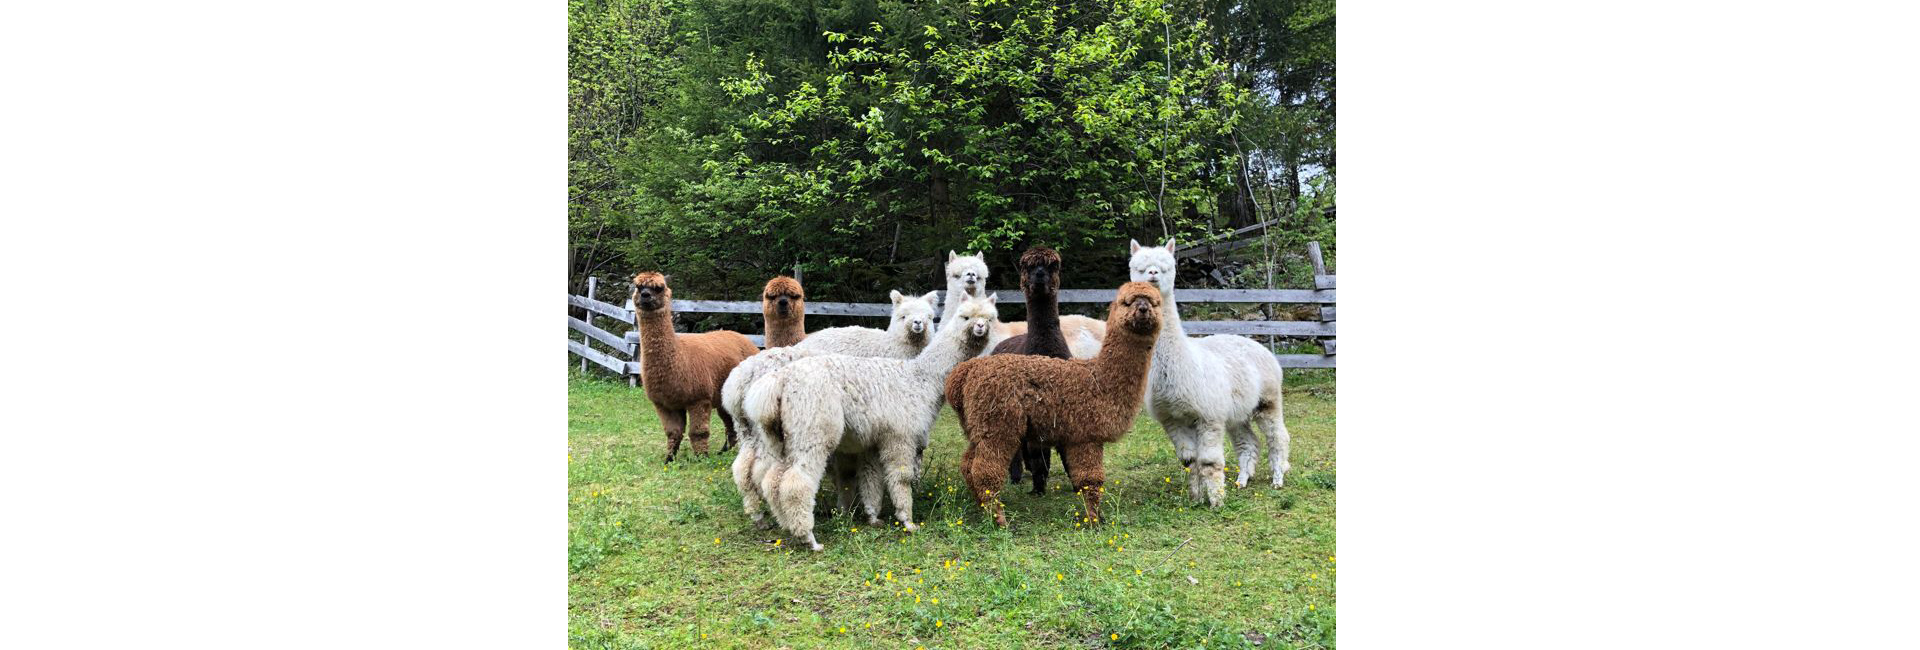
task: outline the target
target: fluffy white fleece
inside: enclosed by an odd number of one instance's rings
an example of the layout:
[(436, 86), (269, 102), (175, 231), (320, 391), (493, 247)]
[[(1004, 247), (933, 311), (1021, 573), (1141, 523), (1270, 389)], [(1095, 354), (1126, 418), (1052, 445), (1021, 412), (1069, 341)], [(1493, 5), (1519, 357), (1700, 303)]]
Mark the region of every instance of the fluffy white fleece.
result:
[(760, 486), (777, 521), (816, 551), (822, 548), (813, 535), (814, 501), (830, 458), (845, 473), (847, 467), (858, 467), (861, 500), (870, 521), (877, 524), (882, 486), (894, 505), (896, 517), (908, 532), (919, 528), (912, 520), (911, 486), (921, 473), (921, 455), (942, 402), (945, 378), (955, 365), (978, 354), (986, 344), (997, 316), (995, 297), (963, 300), (953, 318), (920, 355), (910, 359), (858, 358), (841, 355), (817, 355), (799, 359), (753, 383), (748, 391), (743, 410), (762, 434), (763, 450), (774, 459)]
[(1130, 277), (1134, 281), (1153, 283), (1162, 293), (1162, 327), (1151, 364), (1146, 409), (1166, 430), (1182, 463), (1189, 469), (1189, 496), (1218, 508), (1224, 497), (1224, 436), (1232, 434), (1240, 468), (1236, 483), (1243, 488), (1256, 467), (1258, 444), (1252, 428), (1256, 424), (1267, 435), (1272, 487), (1280, 489), (1287, 469), (1290, 438), (1282, 416), (1282, 371), (1276, 359), (1264, 346), (1243, 336), (1224, 335), (1190, 338), (1184, 333), (1174, 296), (1175, 242), (1171, 238), (1161, 247), (1146, 247), (1131, 241)]
[[(723, 384), (722, 405), (729, 414), (741, 414), (748, 389), (758, 380), (800, 358), (822, 354), (839, 354), (861, 357), (911, 358), (922, 351), (930, 338), (936, 293), (930, 292), (920, 297), (908, 297), (895, 290), (890, 292), (893, 308), (888, 330), (853, 326), (825, 329), (811, 334), (798, 345), (764, 350), (736, 366)], [(756, 525), (762, 528), (770, 527), (763, 514), (765, 496), (760, 490), (761, 479), (773, 468), (774, 458), (765, 453), (761, 434), (749, 418), (735, 417), (740, 448), (732, 466), (734, 481), (742, 496), (743, 508)], [(844, 511), (851, 508), (853, 483), (849, 480), (840, 483), (840, 506)]]

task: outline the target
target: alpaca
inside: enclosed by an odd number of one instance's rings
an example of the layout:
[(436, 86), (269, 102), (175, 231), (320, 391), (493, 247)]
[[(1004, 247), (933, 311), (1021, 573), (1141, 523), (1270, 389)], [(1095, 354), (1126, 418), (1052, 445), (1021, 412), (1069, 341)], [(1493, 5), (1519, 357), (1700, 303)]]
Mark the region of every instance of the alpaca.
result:
[(813, 535), (813, 508), (819, 485), (830, 459), (842, 468), (858, 467), (861, 499), (870, 523), (878, 524), (882, 486), (894, 504), (896, 518), (909, 533), (920, 528), (912, 519), (911, 485), (920, 477), (922, 452), (928, 444), (930, 430), (939, 412), (946, 374), (957, 364), (984, 350), (997, 316), (995, 296), (963, 300), (948, 325), (940, 329), (925, 351), (911, 359), (860, 358), (837, 355), (816, 355), (801, 359), (753, 383), (744, 404), (745, 416), (753, 419), (774, 462), (761, 486), (776, 520), (816, 551), (823, 549)]
[[(992, 354), (1028, 354), (1063, 359), (1072, 358), (1070, 347), (1060, 329), (1057, 303), (1061, 260), (1056, 251), (1037, 245), (1023, 253), (1016, 265), (1021, 274), (1020, 281), (1029, 311), (1029, 332), (1006, 338), (993, 349)], [(1032, 477), (1034, 496), (1044, 495), (1050, 466), (1049, 449), (1057, 450), (1065, 463), (1065, 452), (1063, 448), (1043, 444), (1036, 440), (1028, 439), (1023, 441), (1021, 452), (1011, 459), (1008, 470), (1010, 483), (1020, 483), (1023, 463)]]
[(968, 445), (961, 459), (961, 473), (977, 500), (992, 512), (997, 525), (1006, 526), (1003, 504), (991, 492), (1005, 483), (1004, 468), (1026, 437), (1065, 448), (1067, 474), (1084, 501), (1086, 517), (1098, 523), (1104, 479), (1103, 446), (1118, 441), (1127, 433), (1145, 397), (1148, 373), (1161, 327), (1161, 297), (1152, 285), (1132, 282), (1122, 285), (1109, 309), (1107, 336), (1098, 356), (1089, 360), (1069, 360), (1029, 355), (998, 355), (964, 362), (948, 376), (944, 394), (960, 417)]
[[(896, 290), (889, 293), (894, 306), (889, 326), (885, 331), (853, 326), (822, 330), (804, 339), (799, 345), (765, 350), (740, 363), (728, 377), (723, 386), (721, 403), (728, 413), (744, 414), (743, 405), (748, 390), (757, 380), (801, 358), (823, 354), (912, 358), (925, 347), (932, 320), (934, 293), (909, 298)], [(751, 418), (739, 417), (736, 423), (740, 430), (740, 450), (732, 467), (735, 484), (741, 493), (744, 510), (759, 528), (770, 528), (762, 513), (766, 495), (759, 487), (767, 472), (774, 470), (774, 456), (766, 452), (762, 437)], [(839, 506), (844, 510), (851, 510), (853, 480), (843, 473), (851, 468), (835, 467), (840, 491)]]
[(776, 276), (768, 281), (763, 290), (762, 308), (763, 314), (764, 347), (770, 349), (794, 345), (806, 338), (805, 325), (805, 297), (804, 290), (798, 281), (788, 276)]
[(1280, 489), (1289, 466), (1289, 436), (1282, 414), (1282, 370), (1272, 353), (1257, 342), (1242, 336), (1222, 335), (1188, 338), (1182, 327), (1174, 294), (1175, 241), (1169, 238), (1162, 247), (1143, 247), (1136, 241), (1131, 242), (1130, 277), (1156, 285), (1164, 297), (1162, 308), (1164, 324), (1154, 355), (1147, 410), (1166, 430), (1181, 463), (1187, 467), (1189, 496), (1196, 501), (1204, 500), (1212, 507), (1219, 507), (1224, 497), (1224, 436), (1231, 434), (1238, 456), (1239, 472), (1235, 485), (1245, 487), (1256, 466), (1258, 446), (1252, 426), (1257, 425), (1267, 435), (1272, 488)]
[[(973, 253), (964, 256), (950, 250), (946, 267), (947, 283), (945, 306), (941, 322), (947, 323), (962, 298), (984, 296), (989, 271), (981, 254)], [(1060, 317), (1061, 330), (1069, 341), (1079, 339), (1081, 334), (1089, 334), (1095, 342), (1105, 337), (1105, 323), (1091, 318), (1075, 315)], [(990, 354), (1000, 344), (1008, 338), (1026, 333), (1028, 326), (1025, 321), (997, 323), (987, 350), (983, 351), (982, 356)], [(1097, 344), (1090, 349), (1083, 345), (1074, 348), (1087, 351), (1086, 358), (1097, 352)]]
[(828, 351), (832, 353), (864, 357), (906, 358), (914, 356), (927, 346), (934, 327), (933, 320), (938, 293), (932, 292), (917, 297), (907, 296), (896, 290), (890, 292), (894, 313), (887, 330), (853, 326), (833, 328), (813, 333), (795, 346), (802, 349)]
[[(673, 331), (670, 289), (665, 275), (649, 271), (636, 275), (633, 282), (636, 307), (635, 316), (643, 362), (642, 373), (646, 394), (654, 406), (668, 438), (665, 462), (672, 462), (679, 448), (683, 431), (690, 426), (694, 453), (703, 454), (708, 452), (709, 411), (720, 405), (723, 382), (737, 364), (759, 351), (747, 337), (736, 332), (721, 330), (695, 334), (678, 334)], [(733, 418), (724, 407), (716, 410), (725, 428), (726, 440), (722, 452), (734, 446), (736, 434)]]

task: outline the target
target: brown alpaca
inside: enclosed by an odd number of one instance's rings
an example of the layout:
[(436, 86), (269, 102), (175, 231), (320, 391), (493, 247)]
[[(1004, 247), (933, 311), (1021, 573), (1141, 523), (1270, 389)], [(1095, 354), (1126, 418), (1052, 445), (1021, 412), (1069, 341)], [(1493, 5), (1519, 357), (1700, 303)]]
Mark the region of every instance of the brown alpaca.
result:
[(1099, 506), (1104, 482), (1103, 447), (1124, 437), (1143, 403), (1154, 344), (1161, 325), (1159, 292), (1150, 283), (1130, 282), (1121, 286), (1110, 308), (1102, 349), (1094, 359), (1066, 360), (1030, 355), (996, 355), (967, 361), (954, 369), (946, 381), (945, 397), (959, 415), (968, 444), (961, 460), (961, 472), (977, 500), (992, 511), (997, 525), (1006, 525), (1003, 507), (991, 490), (1006, 483), (1006, 467), (1026, 436), (1065, 448), (1066, 472), (1085, 502), (1086, 516), (1096, 523), (1100, 520)]
[(666, 462), (673, 461), (689, 423), (694, 453), (708, 452), (709, 411), (717, 411), (725, 429), (726, 441), (722, 451), (731, 448), (735, 441), (735, 426), (730, 414), (714, 406), (721, 404), (721, 389), (729, 373), (741, 361), (759, 351), (747, 337), (736, 332), (720, 330), (696, 334), (677, 334), (672, 329), (671, 294), (666, 277), (656, 272), (642, 272), (633, 279), (635, 312), (642, 359), (642, 376), (646, 393), (654, 406), (668, 438)]
[(799, 343), (807, 336), (804, 327), (805, 315), (805, 297), (803, 288), (797, 280), (788, 276), (776, 276), (767, 282), (763, 291), (764, 347), (773, 348), (790, 346)]

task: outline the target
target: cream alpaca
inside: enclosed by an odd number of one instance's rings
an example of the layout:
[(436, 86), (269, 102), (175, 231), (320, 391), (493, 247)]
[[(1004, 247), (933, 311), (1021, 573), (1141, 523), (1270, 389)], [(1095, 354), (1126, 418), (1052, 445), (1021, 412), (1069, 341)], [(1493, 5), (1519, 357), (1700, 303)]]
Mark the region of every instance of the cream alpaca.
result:
[[(959, 298), (987, 296), (986, 281), (990, 274), (981, 254), (960, 255), (950, 250), (945, 270), (947, 285), (941, 323), (951, 322), (951, 317), (960, 304)], [(1077, 315), (1059, 316), (1061, 330), (1069, 343), (1074, 358), (1090, 358), (1097, 354), (1101, 340), (1106, 336), (1106, 325), (1104, 321)], [(989, 343), (980, 356), (986, 356), (1005, 339), (1028, 332), (1024, 322), (996, 322)]]
[[(761, 378), (801, 358), (824, 354), (838, 354), (861, 357), (911, 358), (924, 349), (929, 338), (935, 293), (908, 298), (896, 290), (890, 293), (894, 308), (886, 331), (852, 326), (816, 331), (795, 346), (765, 350), (739, 364), (728, 377), (722, 388), (722, 404), (729, 413), (743, 413), (743, 403), (750, 387)], [(740, 451), (732, 466), (734, 481), (742, 496), (743, 508), (758, 527), (770, 527), (762, 512), (766, 496), (760, 489), (761, 482), (774, 465), (774, 457), (764, 451), (759, 431), (750, 418), (735, 418), (739, 429)], [(840, 483), (840, 507), (851, 509), (852, 479)], [(835, 474), (838, 478), (854, 468), (848, 467)]]
[(1224, 437), (1231, 433), (1238, 456), (1239, 474), (1235, 483), (1243, 488), (1256, 467), (1258, 447), (1253, 429), (1255, 423), (1267, 435), (1272, 487), (1280, 488), (1288, 468), (1289, 436), (1282, 415), (1282, 373), (1276, 358), (1263, 346), (1246, 337), (1227, 335), (1189, 338), (1183, 330), (1174, 294), (1175, 242), (1170, 238), (1162, 247), (1146, 247), (1131, 241), (1130, 279), (1153, 284), (1161, 291), (1163, 322), (1154, 350), (1146, 409), (1166, 430), (1180, 460), (1188, 469), (1189, 496), (1218, 508), (1224, 497)]
[(830, 457), (842, 468), (859, 467), (862, 503), (871, 522), (878, 522), (882, 482), (903, 528), (913, 532), (911, 486), (921, 472), (921, 458), (931, 427), (940, 410), (945, 378), (955, 365), (980, 353), (987, 343), (997, 317), (995, 297), (963, 300), (955, 311), (954, 320), (940, 330), (924, 352), (911, 359), (858, 358), (839, 355), (818, 355), (801, 359), (753, 383), (744, 402), (745, 417), (752, 419), (773, 462), (760, 486), (777, 521), (815, 550), (823, 548), (813, 536), (813, 506)]

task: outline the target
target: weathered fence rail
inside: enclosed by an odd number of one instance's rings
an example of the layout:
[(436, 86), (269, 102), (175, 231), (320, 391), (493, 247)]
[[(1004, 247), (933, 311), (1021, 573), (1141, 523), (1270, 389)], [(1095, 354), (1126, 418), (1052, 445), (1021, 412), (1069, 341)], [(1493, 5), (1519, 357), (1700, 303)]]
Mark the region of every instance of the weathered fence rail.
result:
[[(1319, 321), (1223, 320), (1185, 320), (1182, 325), (1188, 333), (1198, 335), (1225, 334), (1311, 338), (1323, 348), (1324, 354), (1275, 354), (1283, 368), (1331, 368), (1335, 367), (1336, 331), (1335, 320), (1336, 276), (1326, 272), (1318, 243), (1310, 243), (1307, 250), (1315, 271), (1315, 289), (1180, 289), (1175, 293), (1179, 303), (1282, 303), (1319, 305)], [(622, 335), (603, 330), (592, 322), (595, 317), (611, 318), (630, 325), (635, 322), (632, 310), (596, 299), (597, 279), (592, 279), (588, 296), (568, 295), (569, 306), (587, 310), (586, 320), (568, 314), (569, 329), (583, 334), (581, 341), (569, 339), (569, 352), (599, 366), (628, 377), (631, 383), (639, 372), (637, 332), (629, 331)], [(807, 301), (807, 315), (887, 318), (891, 315), (891, 304)], [(675, 313), (714, 313), (761, 314), (760, 302), (677, 299), (672, 303)], [(1118, 289), (1060, 290), (1060, 303), (1104, 303), (1112, 301)], [(994, 291), (1000, 303), (1024, 304), (1024, 295), (1016, 290)], [(597, 341), (617, 352), (612, 354), (591, 348), (587, 341)], [(757, 345), (764, 345), (764, 336), (752, 333), (746, 336)]]

